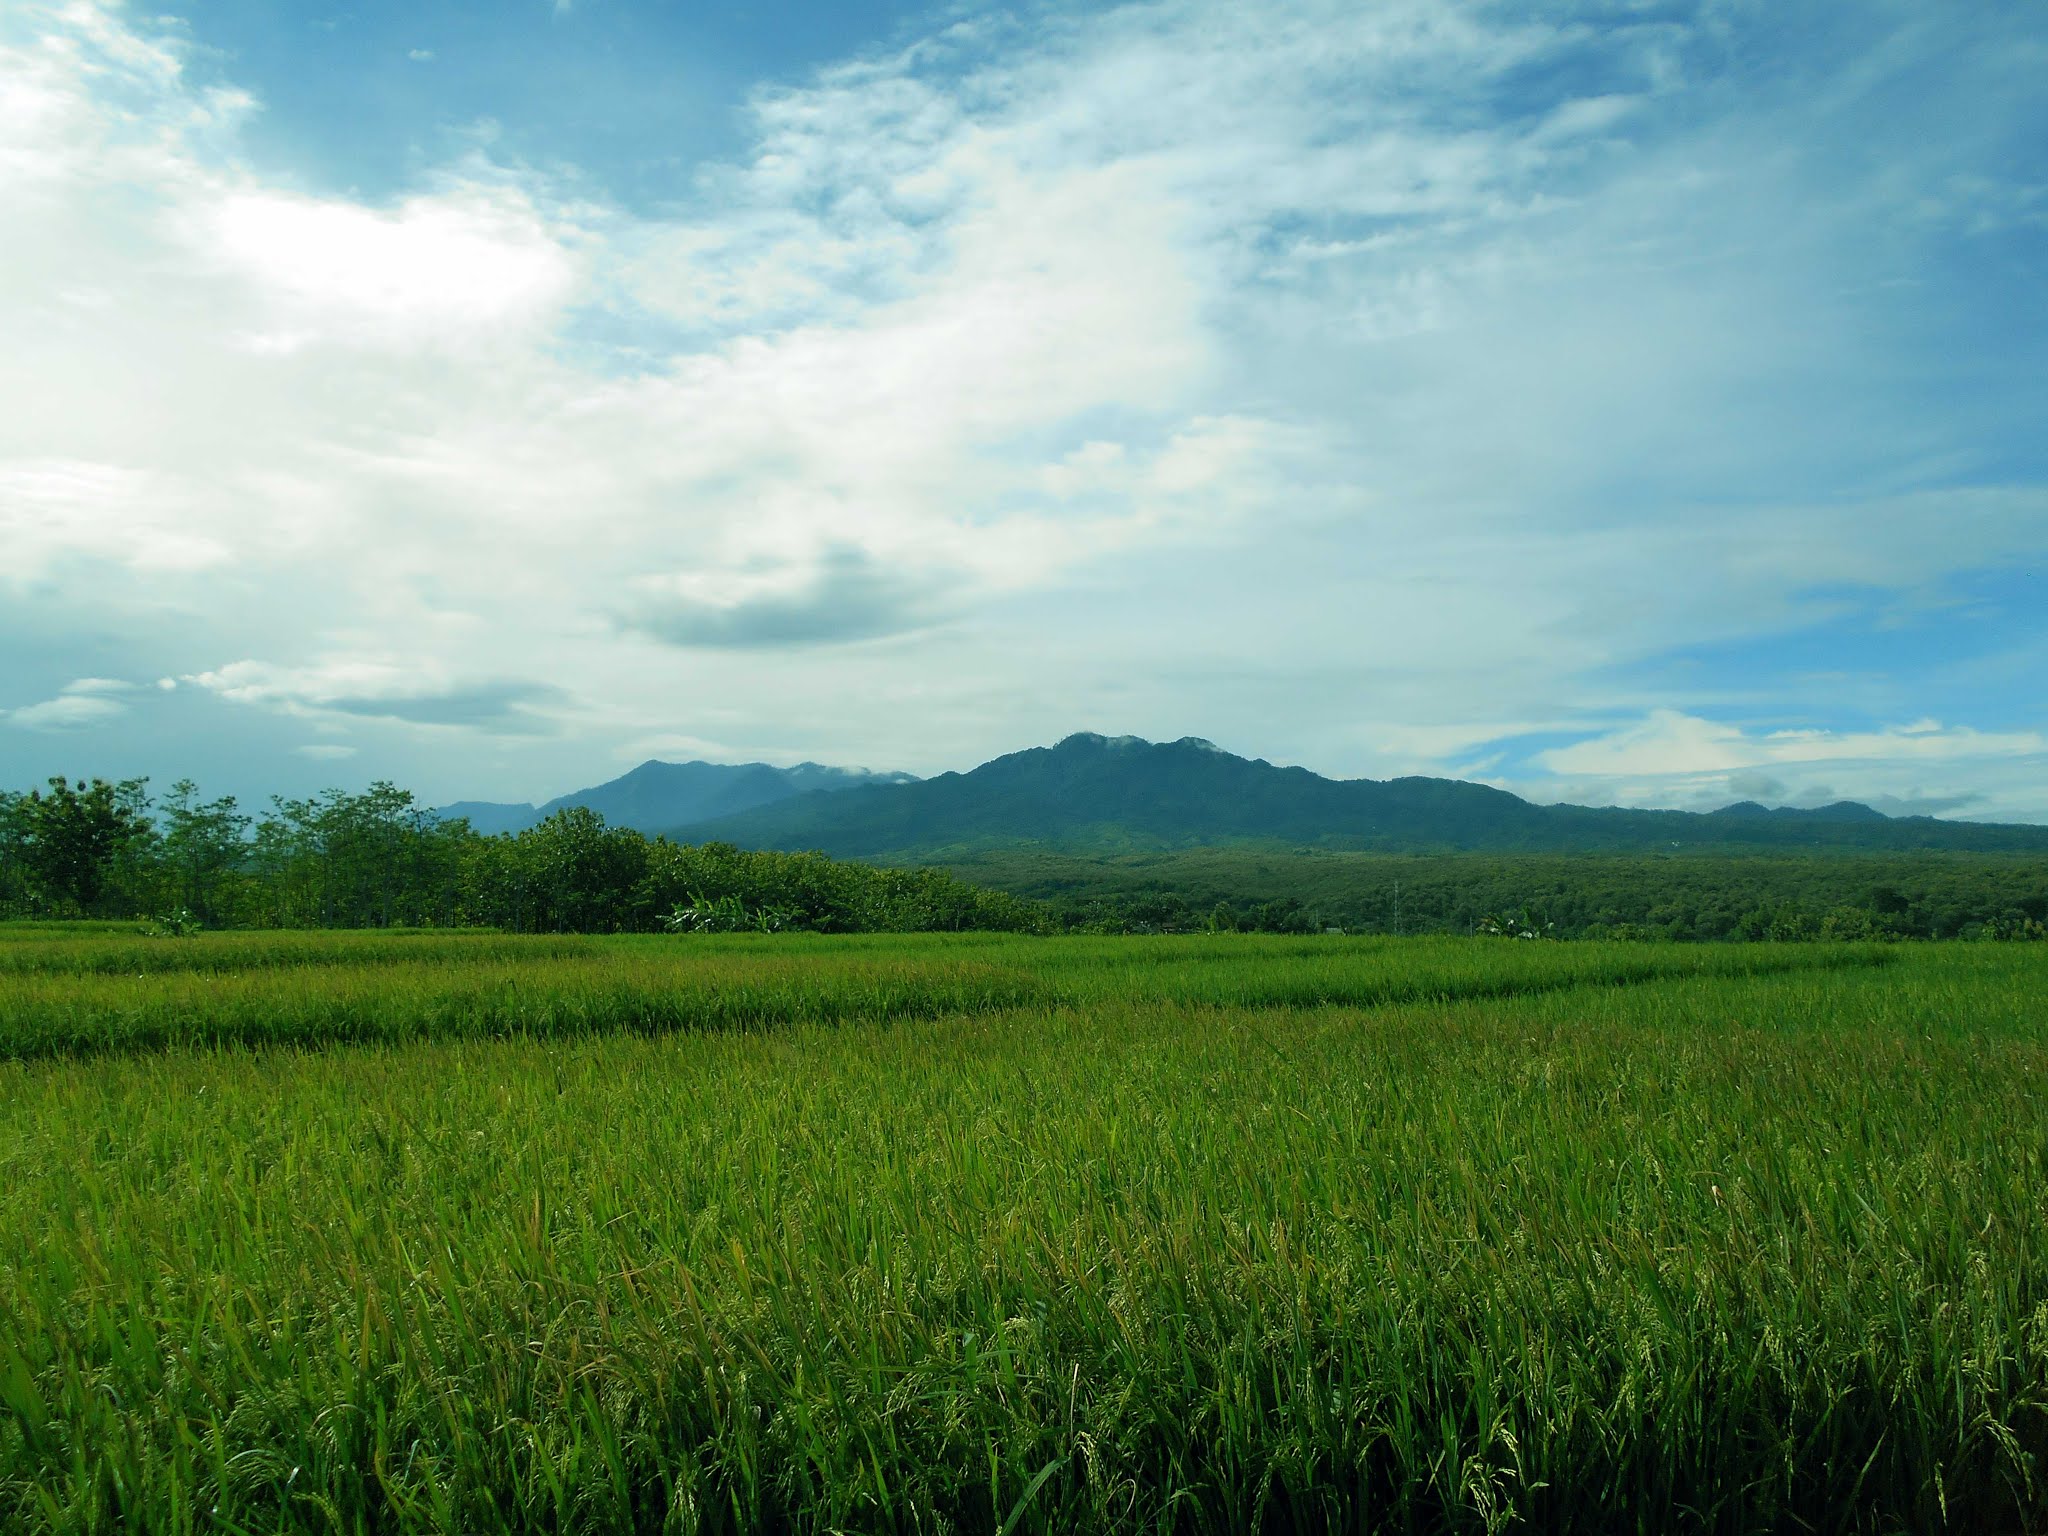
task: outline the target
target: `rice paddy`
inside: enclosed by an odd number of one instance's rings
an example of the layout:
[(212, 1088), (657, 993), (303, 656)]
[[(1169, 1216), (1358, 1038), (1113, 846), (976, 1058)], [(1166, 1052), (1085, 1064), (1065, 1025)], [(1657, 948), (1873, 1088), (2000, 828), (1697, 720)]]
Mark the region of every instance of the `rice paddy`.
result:
[(33, 1531), (1461, 1531), (2036, 1530), (2048, 1525), (2047, 956), (2039, 946), (1660, 946), (1325, 938), (515, 938), (485, 934), (247, 934), (150, 941), (117, 929), (0, 929), (0, 1527)]

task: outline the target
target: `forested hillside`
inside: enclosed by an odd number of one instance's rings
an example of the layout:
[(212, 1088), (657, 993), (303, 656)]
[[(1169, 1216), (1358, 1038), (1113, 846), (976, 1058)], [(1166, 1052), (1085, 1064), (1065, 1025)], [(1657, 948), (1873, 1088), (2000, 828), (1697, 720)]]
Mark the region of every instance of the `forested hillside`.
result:
[(736, 764), (649, 760), (617, 778), (560, 796), (540, 806), (464, 800), (438, 809), (435, 815), (469, 821), (478, 832), (521, 832), (564, 810), (581, 807), (599, 812), (608, 823), (651, 833), (744, 812), (806, 793), (828, 793), (870, 786), (915, 783), (914, 775), (835, 767), (806, 762), (783, 768), (759, 762)]
[(1839, 851), (1641, 855), (1394, 855), (1233, 847), (1097, 858), (1030, 850), (992, 851), (951, 862), (947, 867), (968, 880), (1045, 902), (1064, 926), (1122, 927), (1138, 931), (1248, 930), (1398, 933), (1469, 932), (1487, 925), (1556, 938), (1725, 939), (2048, 937), (2048, 857), (1968, 853), (1878, 854)]
[(1163, 744), (1082, 733), (1057, 744), (1001, 756), (973, 770), (902, 785), (805, 795), (679, 831), (685, 838), (713, 837), (752, 847), (817, 849), (838, 856), (902, 861), (1028, 846), (1096, 854), (1250, 843), (1380, 852), (1644, 852), (1699, 848), (2029, 851), (2048, 854), (2048, 827), (1979, 824), (1922, 817), (1892, 818), (1852, 802), (1807, 810), (1736, 806), (1714, 814), (1536, 804), (1487, 785), (1447, 779), (1332, 780), (1308, 771), (1235, 756), (1195, 737)]
[(2048, 856), (2010, 854), (1696, 850), (1662, 854), (1385, 854), (1241, 845), (1098, 858), (1025, 847), (991, 848), (896, 869), (791, 850), (744, 850), (724, 841), (682, 842), (612, 825), (589, 807), (570, 807), (521, 832), (489, 835), (416, 805), (409, 793), (388, 784), (273, 803), (255, 816), (184, 781), (153, 801), (144, 782), (58, 781), (26, 794), (0, 793), (0, 917), (135, 917), (172, 932), (191, 927), (496, 927), (518, 932), (791, 929), (849, 932), (969, 929), (1124, 932), (1500, 932), (1661, 940), (2048, 937)]

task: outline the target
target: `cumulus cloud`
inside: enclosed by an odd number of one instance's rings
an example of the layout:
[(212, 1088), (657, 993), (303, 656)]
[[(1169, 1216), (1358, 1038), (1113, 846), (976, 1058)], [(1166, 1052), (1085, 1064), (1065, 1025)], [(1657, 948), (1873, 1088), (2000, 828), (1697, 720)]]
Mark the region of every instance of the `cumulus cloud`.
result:
[(319, 717), (351, 716), (429, 726), (464, 727), (511, 735), (541, 734), (555, 729), (549, 712), (567, 701), (564, 692), (547, 684), (504, 680), (452, 681), (439, 676), (430, 663), (408, 663), (390, 659), (347, 657), (296, 668), (245, 659), (180, 680), (236, 703), (254, 705), (292, 715)]
[[(1845, 798), (1860, 799), (1891, 815), (1935, 815), (1965, 810), (1983, 819), (2027, 816), (2026, 792), (2048, 754), (2048, 734), (2033, 730), (1991, 732), (1924, 719), (1867, 730), (1747, 727), (1670, 710), (1654, 710), (1642, 719), (1531, 755), (1527, 766), (1543, 799), (1710, 809), (1739, 799), (1775, 805), (1814, 806)], [(1960, 769), (1977, 787), (1944, 790)]]
[(620, 615), (625, 624), (673, 645), (689, 647), (771, 648), (856, 641), (918, 628), (930, 618), (933, 595), (898, 574), (886, 570), (856, 548), (832, 548), (815, 567), (704, 580), (683, 573), (641, 582), (639, 598)]
[(2048, 751), (2048, 736), (2036, 731), (1974, 731), (1925, 719), (1876, 731), (1813, 731), (1807, 728), (1758, 731), (1660, 708), (1639, 723), (1535, 755), (1537, 765), (1557, 774), (1685, 774), (1689, 772), (1726, 772), (1808, 762), (1934, 762), (1986, 756), (2030, 756)]
[(12, 710), (7, 717), (11, 724), (30, 730), (45, 731), (68, 731), (106, 724), (127, 712), (118, 701), (96, 696), (61, 695), (55, 698)]
[(1864, 733), (1792, 728), (1759, 732), (1670, 710), (1656, 710), (1641, 722), (1567, 746), (1543, 751), (1535, 757), (1537, 765), (1559, 775), (1657, 775), (1748, 770), (1774, 765), (1905, 760), (1925, 762), (1992, 756), (2029, 756), (2048, 752), (2048, 736), (2036, 731), (1984, 732), (1965, 727), (1946, 727), (1932, 718)]
[[(1616, 683), (1627, 661), (1800, 623), (1831, 585), (1907, 586), (2043, 553), (2048, 497), (1995, 452), (1952, 379), (1933, 397), (1889, 293), (1931, 274), (1936, 243), (2025, 231), (2028, 202), (1987, 169), (2039, 110), (1990, 20), (1961, 20), (1928, 120), (1967, 99), (1972, 133), (1921, 132), (1883, 108), (1891, 20), (1837, 21), (1827, 43), (1862, 73), (1791, 56), (1772, 77), (1731, 78), (1719, 21), (1613, 26), (1599, 8), (1519, 19), (1483, 5), (1164, 2), (965, 22), (751, 94), (745, 152), (695, 172), (653, 211), (610, 200), (599, 168), (553, 174), (468, 149), (381, 200), (258, 172), (237, 137), (259, 102), (199, 78), (181, 34), (109, 5), (21, 5), (0, 26), (0, 334), (0, 590), (47, 602), (50, 644), (188, 678), (163, 709), (225, 699), (271, 715), (513, 739), (579, 777), (566, 755), (668, 736), (932, 770), (1064, 733), (1082, 716), (1161, 736), (1196, 730), (1344, 774), (1494, 762), (1503, 738), (1672, 711), (1648, 736), (1605, 731), (1531, 780), (1665, 784), (1678, 751), (1717, 775), (1824, 761), (1714, 726), (1729, 684)], [(1811, 750), (1977, 781), (2039, 722), (1982, 721), (1913, 758), (1906, 731), (1836, 734)], [(547, 735), (575, 700), (575, 741)]]
[(517, 191), (470, 186), (406, 200), (388, 213), (341, 201), (239, 187), (207, 201), (191, 237), (198, 259), (216, 259), (247, 279), (266, 311), (266, 328), (241, 338), (256, 351), (278, 352), (325, 340), (411, 347), (465, 334), (481, 336), (540, 321), (564, 301), (574, 281), (571, 256), (530, 199)]
[(66, 685), (64, 693), (72, 695), (109, 696), (137, 691), (139, 685), (126, 680), (101, 677), (85, 677), (77, 679)]
[(0, 713), (10, 724), (30, 731), (53, 732), (72, 731), (105, 725), (127, 714), (129, 706), (120, 695), (135, 691), (135, 685), (118, 679), (87, 677), (69, 682), (55, 697)]

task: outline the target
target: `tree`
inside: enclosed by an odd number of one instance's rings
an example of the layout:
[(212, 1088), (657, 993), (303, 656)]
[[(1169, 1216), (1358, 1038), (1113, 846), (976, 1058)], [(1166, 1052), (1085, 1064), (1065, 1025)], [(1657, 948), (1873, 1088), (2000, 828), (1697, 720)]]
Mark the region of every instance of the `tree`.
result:
[(120, 883), (132, 883), (153, 836), (144, 779), (126, 780), (114, 785), (98, 778), (74, 786), (61, 776), (49, 779), (47, 792), (32, 790), (20, 812), (26, 828), (26, 859), (32, 887), (50, 904), (92, 916), (106, 909), (111, 891)]
[(588, 932), (651, 927), (651, 914), (644, 913), (634, 895), (647, 870), (648, 841), (634, 830), (608, 827), (602, 815), (586, 807), (571, 805), (512, 839), (537, 898), (532, 925), (541, 930)]
[(278, 924), (359, 927), (493, 920), (502, 903), (463, 901), (465, 882), (474, 889), (478, 863), (474, 848), (481, 841), (463, 820), (443, 821), (416, 806), (411, 793), (381, 780), (359, 795), (331, 789), (304, 801), (273, 797), (272, 814), (258, 823), (247, 857)]
[(30, 900), (31, 874), (28, 854), (29, 840), (26, 810), (27, 796), (0, 790), (0, 913), (16, 913), (27, 909)]
[(232, 795), (207, 803), (199, 802), (197, 786), (188, 778), (176, 782), (162, 805), (162, 853), (173, 902), (210, 924), (220, 921), (223, 911), (221, 885), (226, 876), (241, 865), (248, 853), (247, 834), (251, 818), (239, 812)]

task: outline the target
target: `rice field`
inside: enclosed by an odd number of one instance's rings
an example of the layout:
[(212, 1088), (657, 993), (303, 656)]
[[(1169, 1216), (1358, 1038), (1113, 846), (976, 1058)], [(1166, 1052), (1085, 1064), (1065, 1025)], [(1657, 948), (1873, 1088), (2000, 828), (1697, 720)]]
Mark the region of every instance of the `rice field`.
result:
[(2040, 946), (1660, 946), (1325, 938), (515, 938), (486, 934), (244, 934), (150, 941), (115, 929), (0, 929), (0, 1529), (32, 1531), (2027, 1531), (2048, 1529), (2047, 955)]

